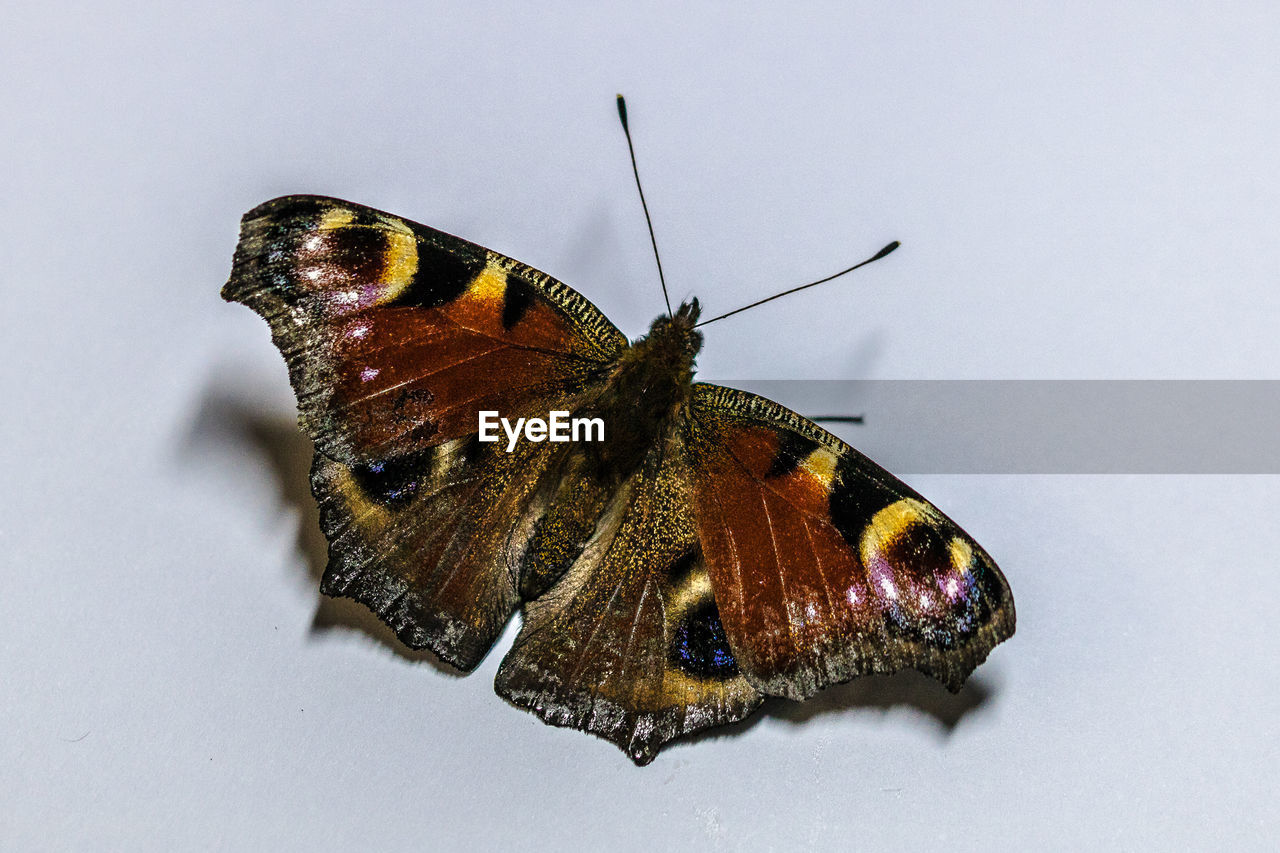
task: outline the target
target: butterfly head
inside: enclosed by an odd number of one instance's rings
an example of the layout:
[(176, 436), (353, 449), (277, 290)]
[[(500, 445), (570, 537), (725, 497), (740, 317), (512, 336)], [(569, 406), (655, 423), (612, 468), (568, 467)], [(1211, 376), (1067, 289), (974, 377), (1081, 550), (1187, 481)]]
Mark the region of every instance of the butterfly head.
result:
[[(656, 424), (664, 421), (687, 400), (691, 387), (695, 360), (702, 344), (702, 334), (694, 328), (701, 308), (695, 299), (682, 305), (671, 315), (663, 315), (654, 320), (648, 333), (636, 340), (626, 349), (617, 363), (611, 386), (617, 399), (625, 402), (635, 417), (648, 418)], [(647, 436), (656, 434), (656, 425), (651, 428), (637, 430)]]
[(701, 310), (698, 300), (694, 298), (684, 303), (672, 314), (660, 316), (654, 320), (648, 334), (636, 342), (636, 346), (644, 348), (654, 360), (667, 363), (679, 372), (681, 367), (692, 373), (693, 362), (703, 343), (703, 334), (695, 329)]
[(701, 311), (699, 300), (695, 297), (688, 302), (682, 303), (676, 312), (674, 317), (670, 318), (673, 323), (682, 324), (686, 325), (691, 329), (696, 325), (699, 319)]

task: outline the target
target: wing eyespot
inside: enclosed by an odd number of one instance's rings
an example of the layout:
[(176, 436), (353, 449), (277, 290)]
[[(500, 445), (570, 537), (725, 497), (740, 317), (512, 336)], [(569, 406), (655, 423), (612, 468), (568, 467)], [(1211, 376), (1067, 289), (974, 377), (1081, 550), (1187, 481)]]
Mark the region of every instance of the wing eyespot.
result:
[(728, 640), (714, 598), (707, 598), (685, 610), (679, 619), (672, 637), (670, 658), (672, 663), (686, 674), (698, 678), (723, 680), (737, 675), (739, 671), (737, 663), (728, 644)]

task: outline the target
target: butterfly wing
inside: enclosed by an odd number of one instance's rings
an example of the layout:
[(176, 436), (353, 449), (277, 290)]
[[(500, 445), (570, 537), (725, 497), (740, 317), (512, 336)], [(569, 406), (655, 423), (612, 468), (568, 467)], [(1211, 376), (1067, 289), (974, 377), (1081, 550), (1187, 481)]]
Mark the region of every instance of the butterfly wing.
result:
[(520, 443), (513, 453), (476, 440), (479, 410), (494, 410), (511, 419), (554, 410), (572, 411), (589, 399), (612, 359), (627, 345), (624, 336), (581, 295), (542, 273), (466, 241), (367, 207), (323, 197), (291, 196), (270, 201), (245, 215), (225, 298), (246, 304), (265, 318), (288, 365), (304, 428), (317, 445), (312, 481), (331, 555), (321, 589), (361, 600), (382, 617), (408, 646), (431, 649), (455, 666), (469, 670), (481, 659), (517, 605), (538, 496), (555, 485), (564, 445)]
[(857, 451), (804, 418), (761, 396), (698, 382), (694, 390), (688, 439), (698, 528), (716, 600), (730, 647), (746, 680), (763, 693), (801, 699), (828, 685), (863, 675), (913, 668), (936, 677), (954, 691), (1015, 627), (1014, 605), (1006, 579), (983, 549), (929, 502)]
[(495, 410), (512, 419), (569, 405), (627, 345), (626, 337), (580, 294), (543, 273), (464, 240), (368, 207), (324, 197), (288, 196), (265, 203), (244, 216), (230, 280), (222, 291), (224, 299), (243, 303), (264, 317), (288, 365), (304, 428), (328, 457), (345, 462), (376, 462), (477, 432), (477, 411)]
[(676, 443), (655, 446), (637, 472), (617, 490), (584, 550), (559, 581), (545, 595), (526, 604), (523, 628), (498, 673), (495, 689), (507, 699), (538, 714), (548, 723), (592, 732), (617, 744), (640, 765), (651, 761), (663, 743), (681, 735), (740, 719), (751, 713), (763, 699), (741, 675), (727, 643), (700, 548), (686, 476), (687, 466), (681, 446)]
[(329, 542), (329, 560), (320, 589), (328, 595), (351, 597), (367, 605), (411, 648), (428, 648), (452, 665), (469, 672), (481, 661), (518, 605), (520, 580), (526, 572), (531, 526), (538, 518), (534, 505), (540, 486), (554, 481), (563, 446), (522, 442), (511, 452), (468, 436), (381, 463), (346, 465), (317, 452), (312, 470), (312, 488), (320, 508), (321, 526)]

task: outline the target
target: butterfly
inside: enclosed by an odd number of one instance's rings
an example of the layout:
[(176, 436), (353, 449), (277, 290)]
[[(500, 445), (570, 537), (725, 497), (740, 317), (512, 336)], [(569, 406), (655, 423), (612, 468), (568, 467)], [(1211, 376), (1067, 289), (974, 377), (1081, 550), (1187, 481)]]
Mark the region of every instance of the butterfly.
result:
[[(245, 304), (267, 320), (297, 396), (300, 424), (316, 445), (310, 481), (330, 550), (321, 592), (364, 602), (411, 648), (428, 649), (460, 671), (476, 668), (516, 610), (523, 612), (520, 633), (496, 674), (496, 692), (551, 724), (594, 733), (620, 746), (637, 764), (647, 764), (671, 739), (748, 717), (768, 695), (801, 700), (828, 686), (864, 675), (914, 668), (955, 690), (1016, 625), (1009, 584), (988, 554), (930, 502), (834, 435), (777, 403), (745, 391), (692, 381), (702, 337), (696, 298), (659, 318), (633, 343), (579, 292), (541, 272), (465, 240), (372, 208), (327, 197), (288, 195), (246, 213), (224, 299)], [(485, 441), (478, 419), (483, 411), (526, 424), (556, 411), (603, 423), (603, 441), (539, 441), (527, 428), (519, 440)]]

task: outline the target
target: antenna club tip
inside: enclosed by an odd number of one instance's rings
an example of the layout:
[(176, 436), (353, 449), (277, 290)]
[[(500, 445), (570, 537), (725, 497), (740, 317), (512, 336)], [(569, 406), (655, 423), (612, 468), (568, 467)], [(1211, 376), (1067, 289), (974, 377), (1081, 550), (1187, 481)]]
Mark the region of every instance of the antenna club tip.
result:
[(878, 260), (888, 255), (901, 246), (900, 242), (896, 240), (890, 243), (880, 250), (877, 254), (873, 256), (872, 261)]
[(625, 99), (623, 95), (619, 93), (616, 96), (616, 104), (620, 120), (625, 129), (627, 125), (627, 115)]

